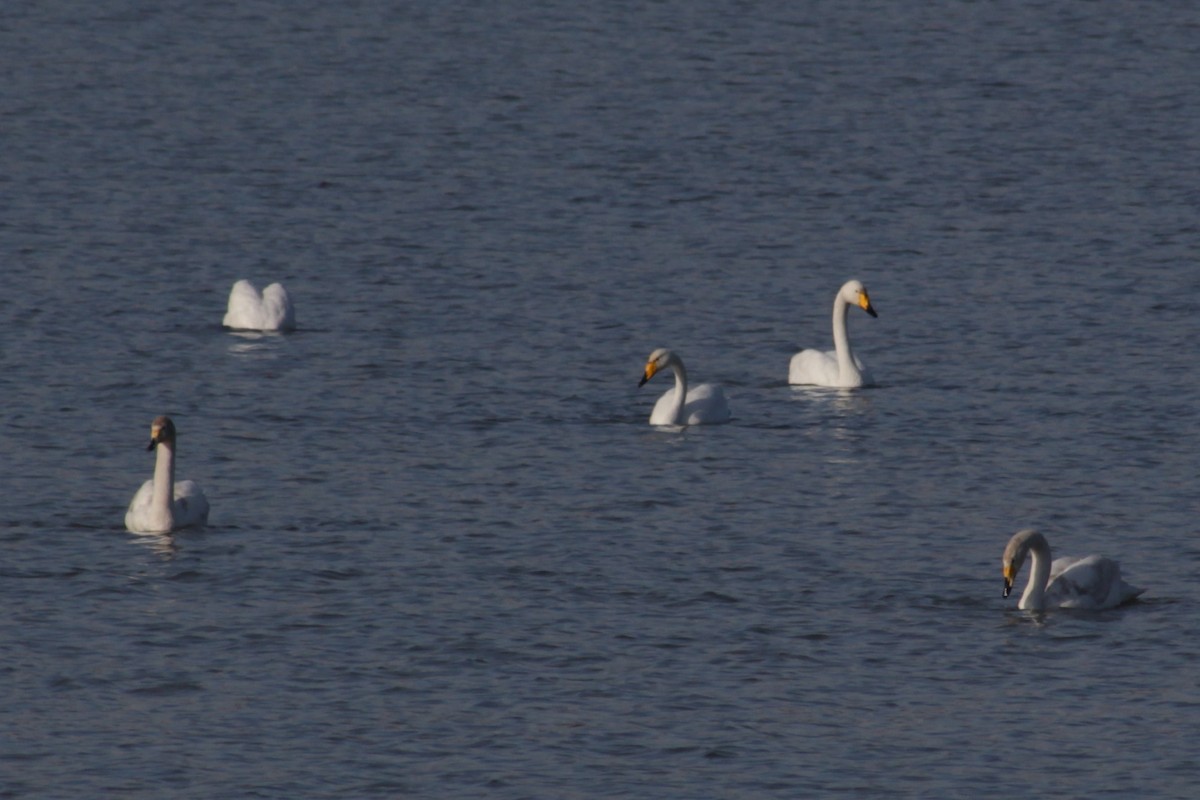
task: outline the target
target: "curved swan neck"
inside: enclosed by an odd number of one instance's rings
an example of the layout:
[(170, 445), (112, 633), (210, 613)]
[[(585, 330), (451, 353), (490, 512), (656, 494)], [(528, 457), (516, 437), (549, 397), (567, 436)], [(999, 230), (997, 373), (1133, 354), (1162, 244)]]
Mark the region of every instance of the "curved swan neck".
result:
[(156, 447), (156, 459), (152, 503), (152, 507), (159, 513), (171, 514), (175, 480), (174, 447), (174, 442), (159, 442)]
[(833, 306), (832, 325), (835, 350), (840, 373), (843, 377), (848, 375), (857, 373), (857, 366), (855, 365), (847, 333), (847, 317), (849, 309), (849, 303), (839, 293), (835, 298)]
[(1031, 568), (1026, 587), (1018, 606), (1022, 610), (1040, 611), (1044, 609), (1046, 588), (1049, 581), (1052, 561), (1050, 547), (1043, 536), (1036, 534), (1027, 541), (1031, 560)]
[(686, 372), (681, 361), (674, 357), (669, 363), (675, 377), (675, 395), (673, 401), (673, 410), (672, 419), (674, 424), (682, 424), (682, 414), (687, 392), (687, 379)]

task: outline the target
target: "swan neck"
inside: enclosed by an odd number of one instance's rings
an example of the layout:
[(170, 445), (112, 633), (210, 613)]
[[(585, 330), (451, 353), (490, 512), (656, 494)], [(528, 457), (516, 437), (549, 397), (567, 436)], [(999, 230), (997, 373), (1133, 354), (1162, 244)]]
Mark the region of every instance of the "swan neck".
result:
[(834, 343), (836, 355), (841, 375), (845, 376), (857, 370), (849, 343), (847, 331), (847, 317), (850, 305), (839, 294), (834, 301), (832, 321)]
[(174, 491), (175, 473), (174, 443), (167, 442), (160, 442), (156, 447), (156, 459), (152, 503), (154, 511), (170, 515)]
[(671, 365), (674, 374), (675, 382), (675, 392), (673, 402), (673, 411), (672, 416), (673, 424), (682, 424), (682, 413), (686, 398), (687, 388), (687, 378), (685, 370), (681, 362), (675, 361)]
[(1051, 556), (1048, 545), (1043, 541), (1031, 540), (1030, 545), (1031, 569), (1025, 590), (1018, 607), (1024, 610), (1040, 611), (1045, 609), (1045, 594), (1051, 571)]

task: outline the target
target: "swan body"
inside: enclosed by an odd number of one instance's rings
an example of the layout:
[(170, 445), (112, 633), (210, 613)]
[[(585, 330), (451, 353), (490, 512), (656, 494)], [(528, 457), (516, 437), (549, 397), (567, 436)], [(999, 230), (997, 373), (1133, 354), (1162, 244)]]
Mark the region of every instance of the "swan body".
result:
[(689, 388), (685, 368), (679, 356), (665, 348), (659, 348), (650, 354), (638, 387), (645, 384), (659, 371), (669, 368), (674, 372), (675, 386), (662, 395), (656, 403), (650, 418), (650, 425), (688, 425), (722, 423), (730, 420), (730, 411), (721, 386), (706, 383)]
[(1016, 576), (1028, 556), (1032, 561), (1028, 582), (1018, 605), (1021, 610), (1041, 611), (1048, 607), (1096, 610), (1111, 608), (1133, 600), (1146, 590), (1128, 584), (1121, 578), (1119, 562), (1097, 555), (1092, 555), (1081, 558), (1061, 557), (1052, 561), (1049, 545), (1043, 534), (1027, 529), (1014, 534), (1006, 546), (1002, 560), (1004, 579), (1004, 598), (1009, 596)]
[(157, 449), (154, 477), (144, 482), (133, 498), (125, 516), (126, 529), (136, 533), (166, 533), (177, 529), (206, 523), (209, 510), (208, 499), (194, 481), (175, 482), (175, 427), (169, 417), (161, 416), (152, 422), (150, 449)]
[(851, 280), (844, 284), (835, 296), (832, 322), (835, 351), (802, 350), (791, 358), (789, 373), (789, 383), (845, 388), (855, 388), (872, 384), (873, 380), (861, 361), (851, 350), (847, 332), (847, 313), (851, 305), (856, 305), (873, 317), (878, 316), (871, 303), (866, 287), (859, 280)]
[(274, 331), (294, 330), (295, 326), (295, 311), (285, 288), (280, 283), (272, 283), (260, 293), (250, 281), (244, 279), (236, 281), (229, 295), (228, 306), (223, 322), (225, 327), (241, 330)]

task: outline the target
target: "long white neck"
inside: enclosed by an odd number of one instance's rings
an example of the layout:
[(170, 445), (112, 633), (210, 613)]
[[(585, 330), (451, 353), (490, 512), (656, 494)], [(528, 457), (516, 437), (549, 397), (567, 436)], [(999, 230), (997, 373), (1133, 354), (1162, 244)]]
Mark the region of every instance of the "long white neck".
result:
[(687, 392), (687, 381), (686, 372), (682, 364), (677, 361), (672, 361), (670, 365), (674, 373), (675, 381), (675, 392), (673, 400), (672, 424), (682, 424), (682, 414)]
[(847, 317), (849, 309), (849, 305), (839, 293), (834, 299), (832, 322), (834, 343), (840, 376), (843, 382), (861, 377), (859, 371), (855, 363), (848, 338), (847, 329)]
[(1021, 610), (1041, 611), (1045, 609), (1045, 592), (1049, 579), (1051, 568), (1051, 554), (1048, 545), (1043, 538), (1030, 539), (1030, 546), (1031, 568), (1026, 587), (1018, 606)]
[(156, 461), (154, 475), (153, 495), (151, 502), (151, 506), (156, 516), (166, 521), (168, 530), (173, 520), (172, 508), (175, 477), (175, 462), (174, 444), (170, 442), (160, 442), (156, 447)]

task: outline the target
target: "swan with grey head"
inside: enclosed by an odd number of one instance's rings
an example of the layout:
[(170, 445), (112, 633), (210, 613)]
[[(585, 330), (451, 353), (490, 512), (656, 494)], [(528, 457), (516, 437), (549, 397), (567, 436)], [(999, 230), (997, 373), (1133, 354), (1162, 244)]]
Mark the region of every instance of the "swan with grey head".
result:
[(1032, 562), (1026, 587), (1018, 604), (1018, 609), (1041, 612), (1047, 608), (1063, 608), (1093, 610), (1109, 609), (1128, 602), (1146, 591), (1123, 581), (1118, 562), (1098, 555), (1090, 555), (1082, 558), (1062, 557), (1052, 560), (1050, 546), (1042, 533), (1026, 528), (1013, 535), (1005, 548), (1002, 559), (1005, 599), (1011, 593), (1016, 577), (1027, 558)]
[(181, 528), (206, 524), (209, 511), (209, 501), (196, 483), (190, 480), (175, 482), (175, 465), (176, 431), (172, 420), (166, 416), (159, 416), (153, 422), (151, 428), (151, 441), (147, 449), (157, 451), (154, 477), (144, 482), (131, 501), (125, 516), (126, 529), (136, 533), (165, 533)]

